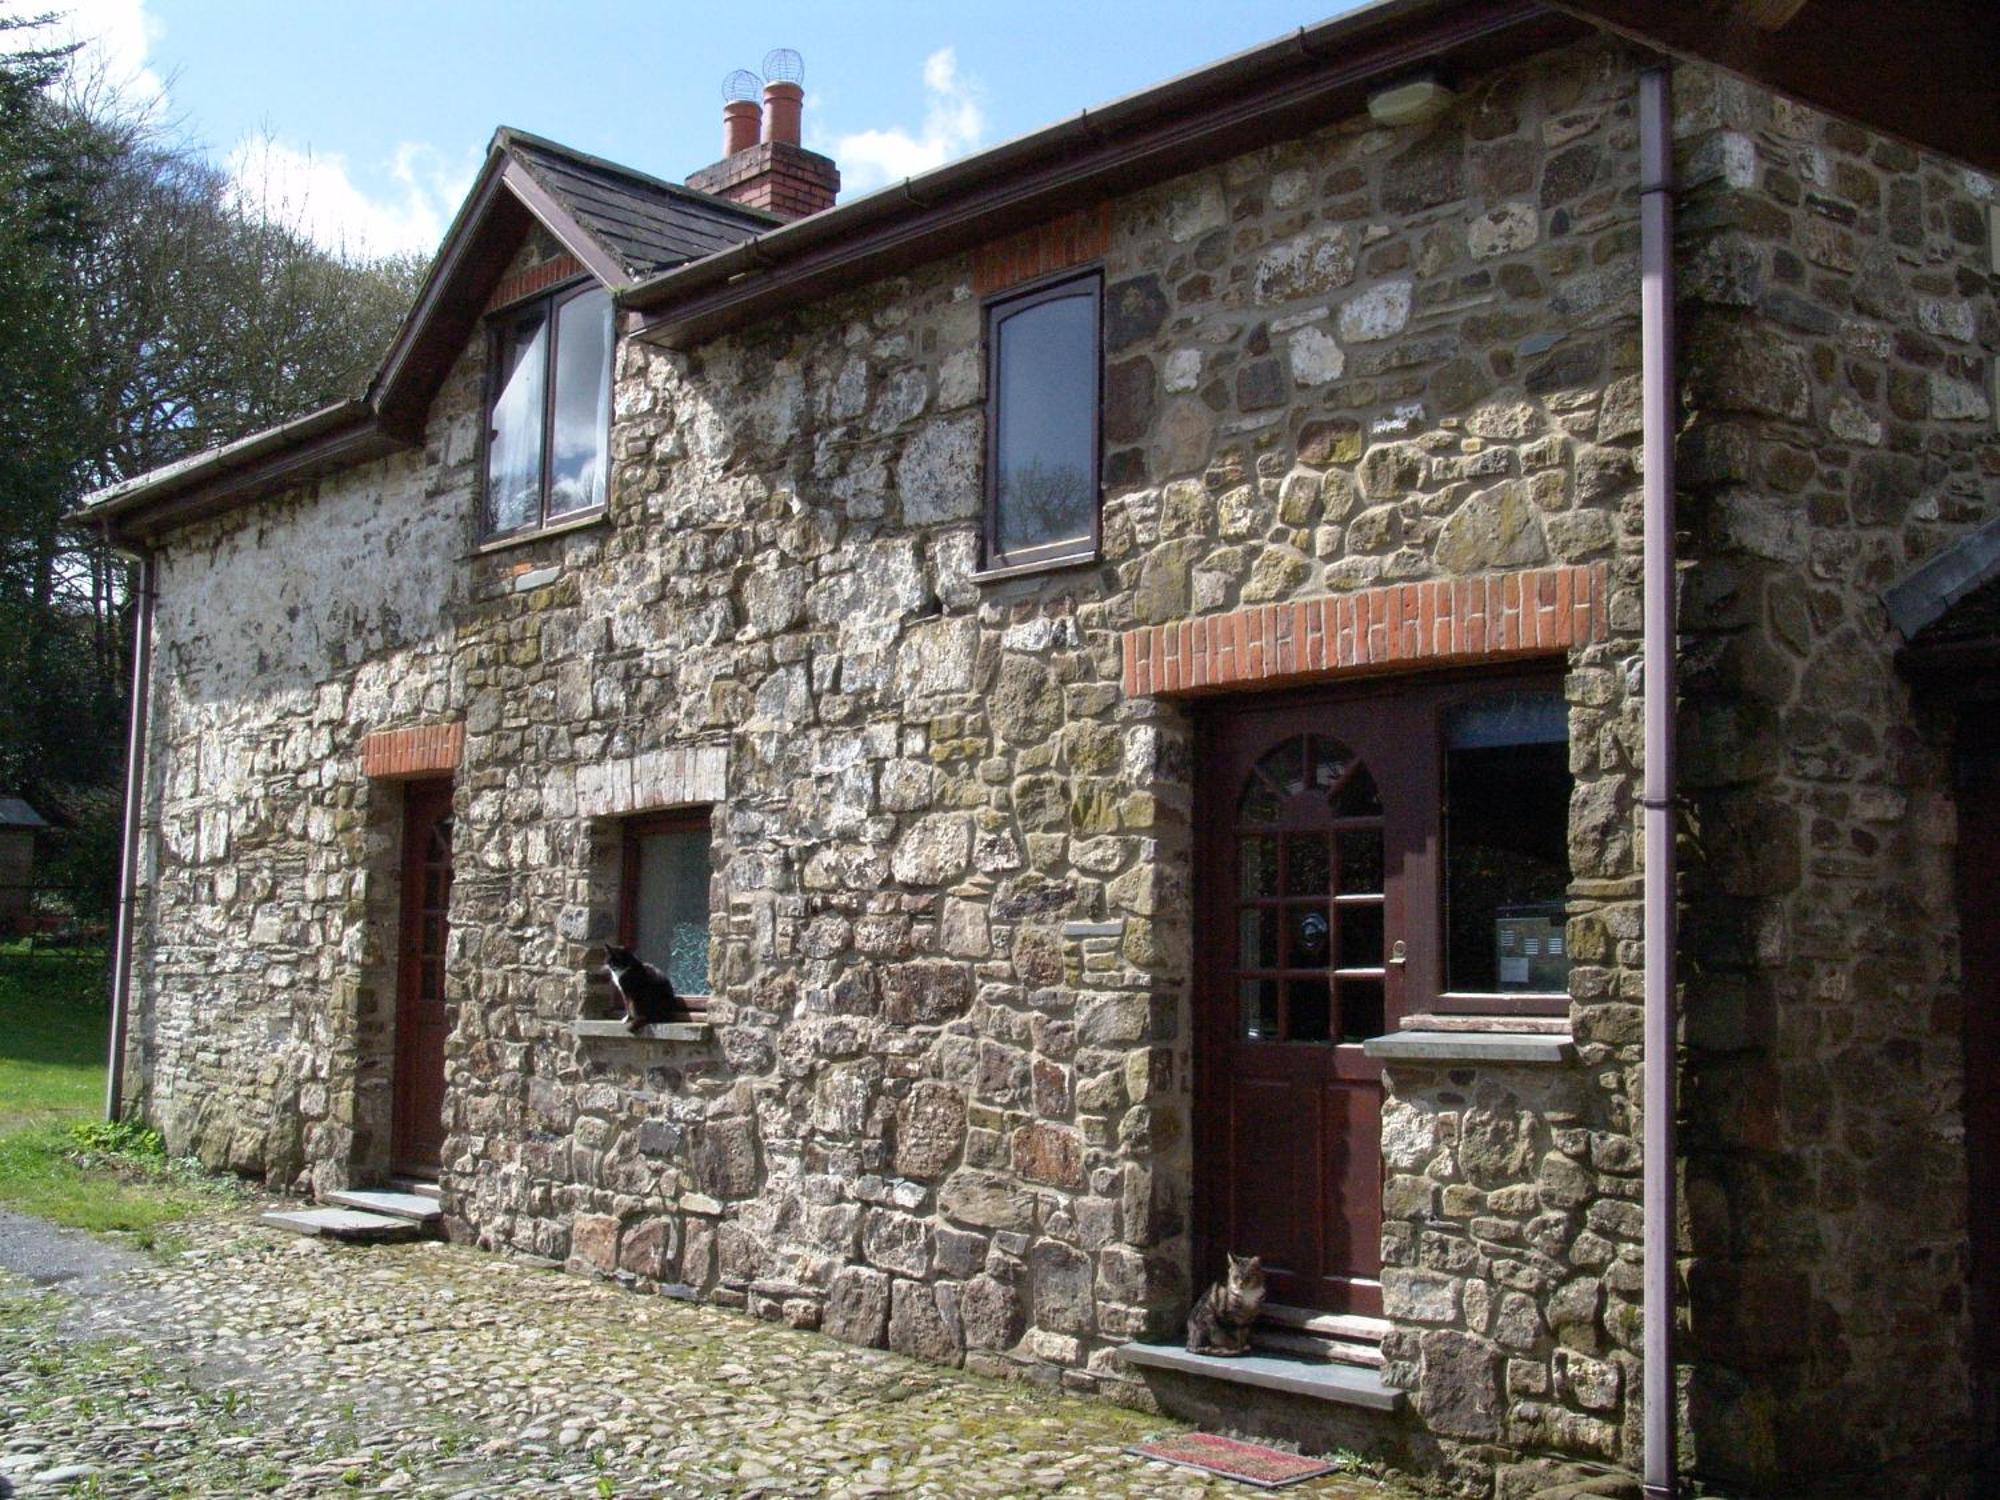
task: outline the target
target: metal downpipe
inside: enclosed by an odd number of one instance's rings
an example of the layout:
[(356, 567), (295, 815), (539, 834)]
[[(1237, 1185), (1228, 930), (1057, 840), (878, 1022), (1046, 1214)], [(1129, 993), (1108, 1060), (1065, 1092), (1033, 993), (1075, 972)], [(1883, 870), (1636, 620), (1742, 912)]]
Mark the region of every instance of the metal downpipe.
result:
[(1677, 661), (1675, 612), (1674, 381), (1674, 287), (1672, 253), (1672, 114), (1669, 69), (1663, 64), (1645, 67), (1639, 77), (1644, 551), (1643, 654), (1644, 766), (1643, 770), (1644, 1020), (1643, 1105), (1643, 1348), (1644, 1494), (1647, 1500), (1670, 1500), (1676, 1493), (1677, 1444), (1674, 1339), (1677, 1234), (1676, 1227), (1677, 938), (1675, 833)]
[(157, 555), (149, 551), (141, 554), (135, 610), (131, 698), (116, 929), (111, 977), (109, 1043), (105, 1112), (106, 1119), (115, 1122), (121, 1117), (126, 1035), (128, 1027), (135, 932), (141, 815), (144, 801), (154, 612), (157, 578)]

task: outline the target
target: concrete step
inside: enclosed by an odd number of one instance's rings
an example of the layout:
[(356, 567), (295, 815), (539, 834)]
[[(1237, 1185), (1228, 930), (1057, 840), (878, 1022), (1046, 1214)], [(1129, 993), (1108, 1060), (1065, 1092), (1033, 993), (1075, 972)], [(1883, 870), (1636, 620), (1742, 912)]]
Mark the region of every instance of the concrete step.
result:
[(357, 1190), (328, 1191), (323, 1198), (327, 1203), (366, 1212), (410, 1221), (428, 1228), (435, 1227), (441, 1218), (441, 1209), (437, 1198), (419, 1193), (393, 1190)]
[(1179, 1345), (1127, 1344), (1117, 1349), (1117, 1358), (1126, 1365), (1270, 1390), (1382, 1412), (1395, 1412), (1404, 1405), (1405, 1393), (1385, 1385), (1377, 1371), (1343, 1364), (1256, 1353), (1237, 1357), (1191, 1354)]
[(386, 1185), (386, 1190), (423, 1196), (435, 1202), (442, 1196), (438, 1181), (403, 1177), (391, 1177)]
[(389, 1242), (416, 1239), (424, 1235), (424, 1225), (406, 1218), (335, 1207), (265, 1212), (260, 1219), (263, 1224), (303, 1235), (330, 1238), (352, 1242)]

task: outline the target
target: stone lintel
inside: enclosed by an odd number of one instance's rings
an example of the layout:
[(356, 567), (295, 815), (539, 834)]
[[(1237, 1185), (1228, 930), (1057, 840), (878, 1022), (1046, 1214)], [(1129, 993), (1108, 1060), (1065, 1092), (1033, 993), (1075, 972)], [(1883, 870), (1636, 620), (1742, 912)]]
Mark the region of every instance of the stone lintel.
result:
[(640, 1027), (635, 1033), (621, 1020), (579, 1019), (572, 1024), (573, 1035), (583, 1039), (614, 1040), (679, 1044), (704, 1044), (714, 1040), (714, 1026), (704, 1022), (681, 1022), (659, 1023)]
[(1390, 1062), (1447, 1065), (1507, 1063), (1562, 1064), (1575, 1058), (1575, 1046), (1571, 1035), (1484, 1032), (1404, 1031), (1371, 1038), (1363, 1043), (1365, 1055)]
[(652, 751), (578, 768), (576, 783), (577, 812), (583, 817), (615, 817), (678, 806), (720, 803), (726, 799), (727, 748), (721, 745), (699, 745)]

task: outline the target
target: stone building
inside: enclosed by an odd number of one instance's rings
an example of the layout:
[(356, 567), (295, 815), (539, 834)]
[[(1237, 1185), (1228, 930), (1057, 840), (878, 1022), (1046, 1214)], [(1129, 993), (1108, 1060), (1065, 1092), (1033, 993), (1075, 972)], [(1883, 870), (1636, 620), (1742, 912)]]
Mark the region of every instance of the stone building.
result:
[[(356, 401), (104, 493), (92, 513), (146, 564), (133, 938), (118, 1055), (124, 1102), (208, 1163), (307, 1191), (434, 1176), (453, 1236), (933, 1359), (1390, 1457), (1470, 1494), (1517, 1496), (1596, 1467), (1634, 1469), (1642, 1452), (1643, 596), (1642, 49), (1569, 13), (1492, 0), (1380, 6), (839, 208), (831, 163), (752, 132), (691, 191), (504, 130), (377, 381)], [(1982, 908), (1953, 894), (1993, 831), (1974, 745), (1995, 632), (1995, 180), (1695, 60), (1671, 67), (1680, 675), (1679, 1452), (1685, 1470), (1737, 1493), (1965, 1494), (1992, 1421), (1992, 1246), (1971, 1209), (1997, 1131), (1976, 1078), (1995, 1061)], [(1263, 1254), (1273, 1281), (1264, 1360), (1195, 1362), (1173, 1353), (1189, 1304), (1230, 1250)], [(676, 979), (686, 1018), (628, 1036), (598, 969), (611, 941), (633, 944)]]

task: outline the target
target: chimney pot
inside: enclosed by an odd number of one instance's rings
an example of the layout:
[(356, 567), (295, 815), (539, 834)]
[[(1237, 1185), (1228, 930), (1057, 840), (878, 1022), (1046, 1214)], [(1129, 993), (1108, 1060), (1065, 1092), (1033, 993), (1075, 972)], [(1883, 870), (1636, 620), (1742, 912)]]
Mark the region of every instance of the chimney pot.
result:
[(722, 155), (725, 159), (756, 146), (759, 142), (763, 111), (755, 99), (726, 101), (723, 113), (723, 136)]
[(774, 80), (766, 83), (764, 90), (764, 142), (797, 146), (801, 141), (803, 89), (797, 82)]

